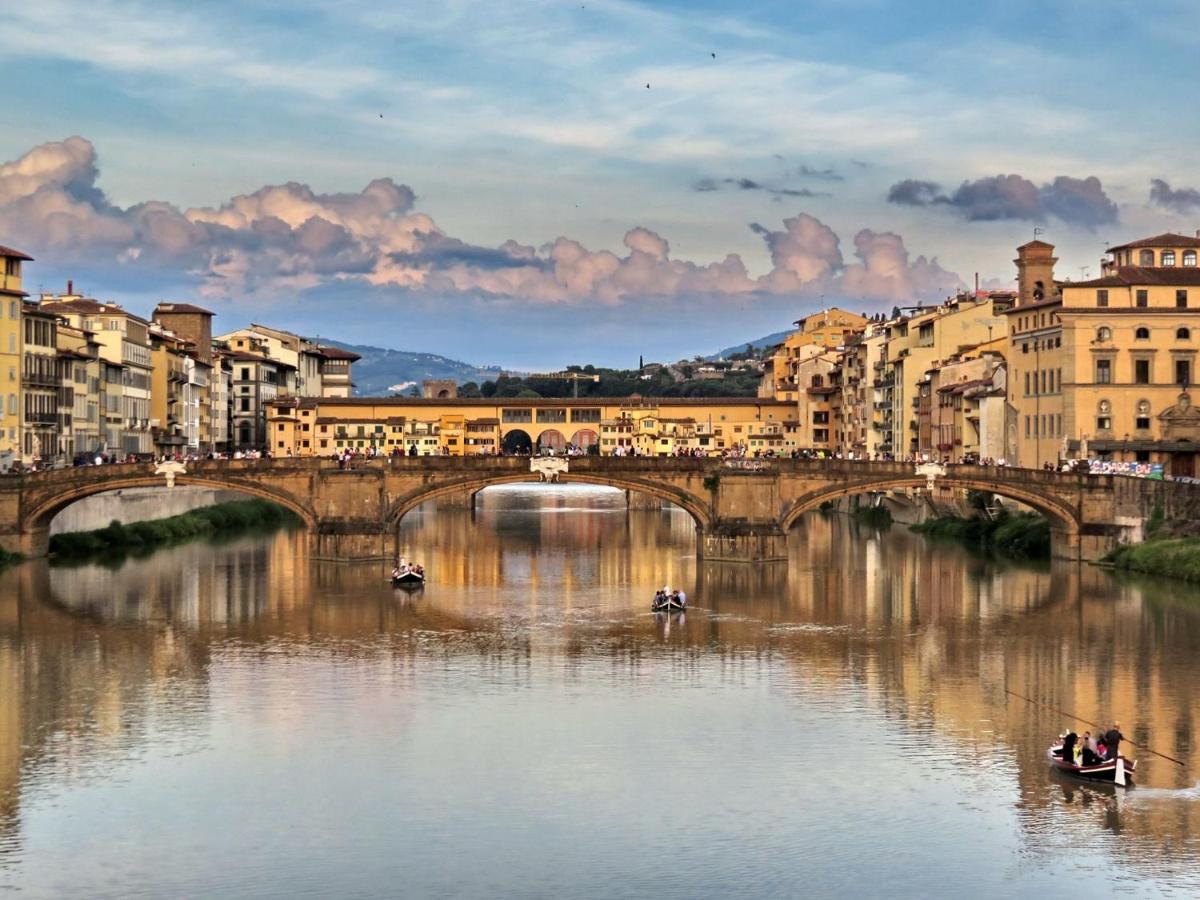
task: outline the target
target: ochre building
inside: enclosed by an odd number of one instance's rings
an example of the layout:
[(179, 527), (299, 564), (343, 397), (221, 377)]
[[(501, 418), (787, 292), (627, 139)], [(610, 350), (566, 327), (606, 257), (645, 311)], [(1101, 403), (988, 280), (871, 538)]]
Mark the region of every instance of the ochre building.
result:
[(727, 451), (788, 453), (795, 448), (796, 404), (755, 398), (711, 399), (654, 398), (558, 399), (506, 398), (468, 399), (291, 398), (268, 403), (268, 448), (274, 456), (323, 456), (345, 451), (403, 453), (466, 455), (576, 447), (608, 455), (620, 450), (645, 455), (671, 455), (681, 450), (715, 454)]

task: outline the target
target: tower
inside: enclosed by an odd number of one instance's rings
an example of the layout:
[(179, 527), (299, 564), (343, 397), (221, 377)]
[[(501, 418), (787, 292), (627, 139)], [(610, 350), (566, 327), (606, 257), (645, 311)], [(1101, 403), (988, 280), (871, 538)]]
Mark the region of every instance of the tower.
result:
[(1054, 266), (1058, 259), (1053, 255), (1054, 245), (1036, 239), (1017, 248), (1018, 257), (1014, 261), (1018, 271), (1018, 305), (1024, 306), (1045, 299), (1049, 299), (1057, 293), (1054, 283)]

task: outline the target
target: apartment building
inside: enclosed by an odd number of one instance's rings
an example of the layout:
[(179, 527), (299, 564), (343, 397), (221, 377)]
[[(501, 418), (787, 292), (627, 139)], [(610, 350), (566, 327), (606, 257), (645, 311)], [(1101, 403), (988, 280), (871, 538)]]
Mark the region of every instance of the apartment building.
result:
[(23, 339), (22, 346), (21, 396), (22, 405), (21, 424), (22, 445), (21, 460), (24, 465), (47, 465), (59, 459), (59, 422), (61, 378), (56, 334), (59, 317), (37, 304), (24, 302), (22, 312)]
[[(64, 318), (71, 326), (95, 334), (100, 357), (105, 363), (105, 411), (106, 452), (119, 455), (152, 455), (154, 451), (154, 430), (161, 424), (151, 416), (151, 392), (152, 366), (149, 339), (149, 322), (114, 303), (106, 303), (70, 293), (59, 296), (44, 294), (39, 308)], [(116, 379), (119, 368), (120, 398), (119, 410), (110, 408)]]
[(871, 320), (865, 317), (834, 307), (795, 321), (797, 330), (789, 335), (765, 364), (758, 392), (761, 397), (794, 402), (798, 400), (805, 386), (798, 382), (796, 367), (812, 356), (812, 347), (821, 350), (835, 350), (846, 345), (852, 337), (861, 334)]
[(33, 258), (18, 250), (0, 245), (0, 469), (5, 469), (21, 457), (23, 447), (21, 435), (22, 408), (21, 399), (21, 375), (23, 367), (22, 341), (23, 337), (22, 310), (26, 294), (22, 289), (22, 265)]

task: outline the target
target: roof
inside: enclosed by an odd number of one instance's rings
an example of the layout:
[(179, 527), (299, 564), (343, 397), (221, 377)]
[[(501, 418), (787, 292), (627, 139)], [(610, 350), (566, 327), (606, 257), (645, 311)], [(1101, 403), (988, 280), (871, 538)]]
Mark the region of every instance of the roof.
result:
[(540, 398), (517, 397), (507, 398), (472, 398), (353, 397), (349, 398), (301, 398), (302, 405), (318, 405), (327, 408), (354, 406), (379, 407), (464, 406), (510, 408), (547, 406), (557, 408), (588, 408), (600, 406), (610, 406), (630, 409), (663, 408), (701, 406), (755, 406), (770, 409), (795, 410), (794, 402), (754, 397), (707, 397), (699, 398), (663, 397), (614, 397)]
[(29, 261), (33, 261), (34, 258), (20, 251), (0, 244), (0, 256), (12, 257), (23, 260)]
[(211, 311), (192, 304), (167, 302), (168, 303), (159, 303), (155, 308), (152, 315), (156, 316), (160, 314), (185, 314), (216, 315)]
[(1142, 239), (1109, 248), (1106, 252), (1112, 252), (1129, 249), (1160, 247), (1181, 247), (1200, 248), (1200, 236), (1188, 236), (1169, 232), (1152, 237)]
[(352, 352), (341, 348), (324, 346), (318, 346), (317, 351), (323, 358), (338, 360), (356, 361), (362, 359), (361, 355)]
[(1020, 250), (1033, 248), (1054, 250), (1054, 245), (1038, 239), (1034, 239), (1016, 248)]
[(239, 362), (250, 362), (265, 363), (273, 365), (278, 368), (295, 369), (296, 367), (288, 363), (265, 356), (244, 351), (233, 351), (229, 355), (232, 360)]
[(1075, 288), (1094, 288), (1140, 286), (1200, 286), (1200, 267), (1149, 267), (1127, 266), (1117, 268), (1115, 272), (1097, 279), (1079, 282), (1061, 282), (1062, 289)]
[(41, 301), (41, 306), (57, 313), (74, 313), (84, 315), (104, 315), (123, 316), (138, 323), (149, 325), (148, 321), (116, 304), (112, 303), (103, 303), (92, 299), (82, 298), (68, 299), (46, 298)]
[(938, 393), (961, 393), (970, 388), (985, 385), (992, 385), (994, 381), (990, 377), (959, 382), (938, 388)]

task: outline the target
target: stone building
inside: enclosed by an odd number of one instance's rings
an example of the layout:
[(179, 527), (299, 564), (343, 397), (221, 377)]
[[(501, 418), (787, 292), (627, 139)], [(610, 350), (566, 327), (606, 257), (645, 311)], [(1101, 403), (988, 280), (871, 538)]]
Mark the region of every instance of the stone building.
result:
[(21, 420), (21, 376), (23, 364), (21, 343), (23, 337), (22, 310), (26, 294), (22, 289), (22, 265), (33, 258), (18, 250), (0, 245), (0, 470), (5, 470), (22, 455)]

